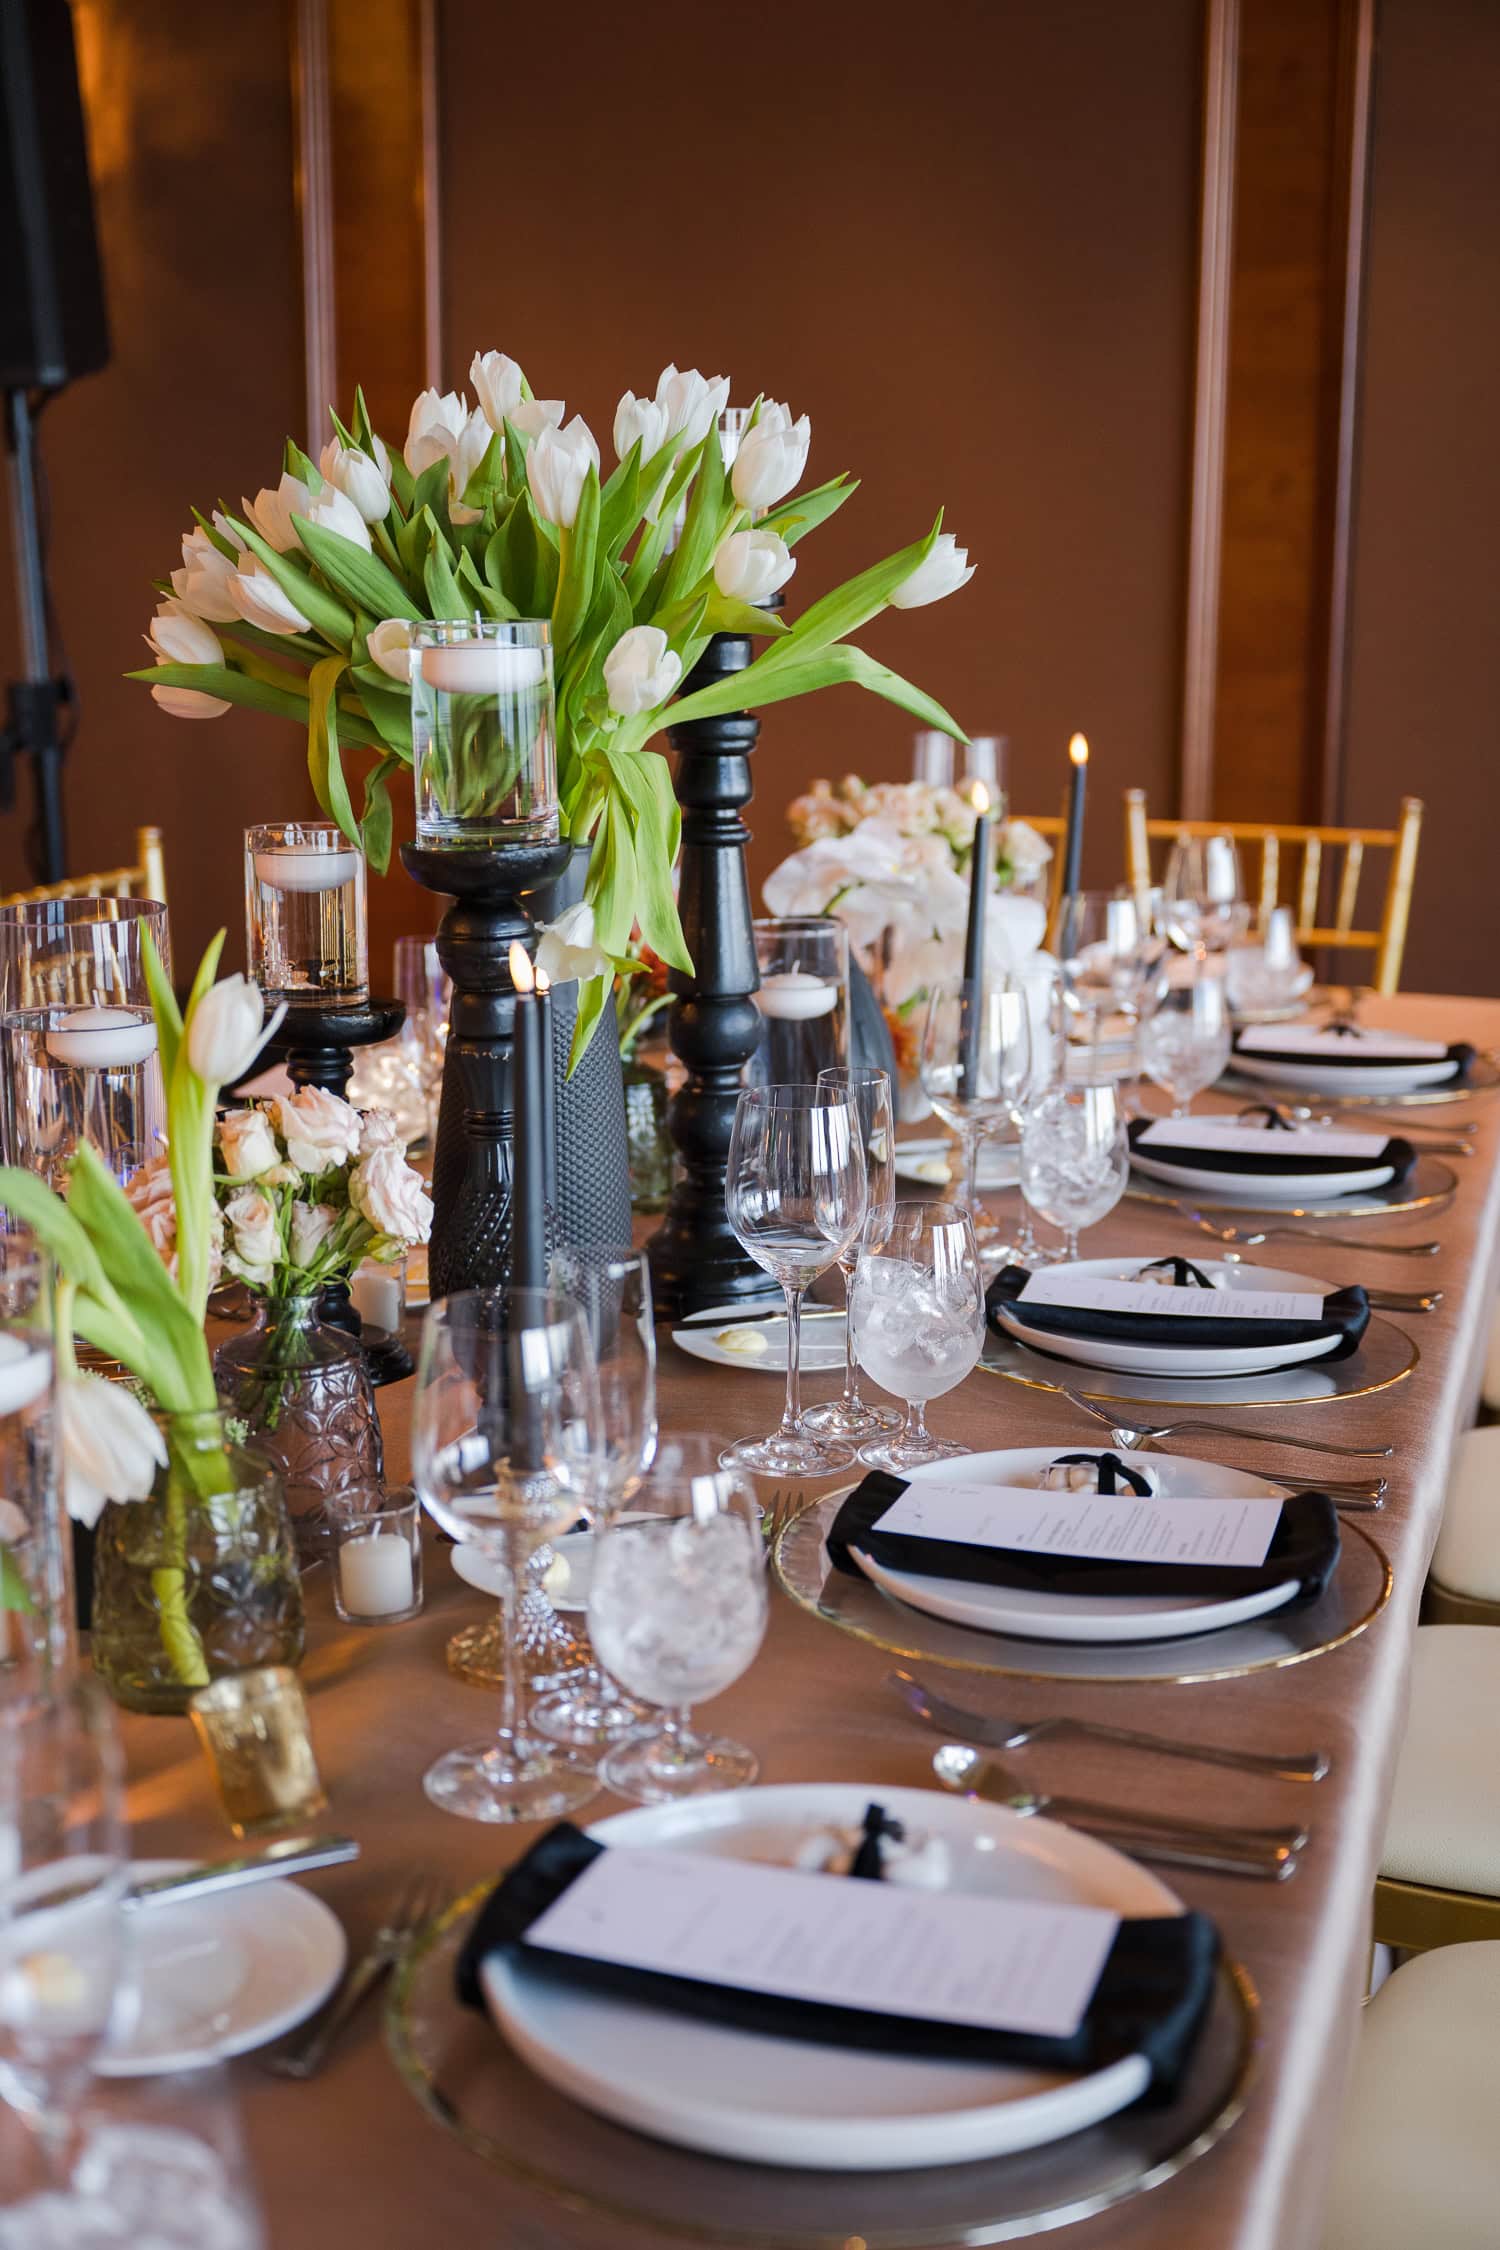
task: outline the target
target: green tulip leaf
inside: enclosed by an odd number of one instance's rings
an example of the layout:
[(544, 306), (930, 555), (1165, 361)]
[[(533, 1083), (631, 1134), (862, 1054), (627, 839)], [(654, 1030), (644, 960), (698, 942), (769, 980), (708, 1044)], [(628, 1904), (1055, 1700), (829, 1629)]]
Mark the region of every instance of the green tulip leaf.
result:
[(308, 695), (273, 687), (225, 666), (163, 665), (130, 672), (125, 677), (151, 684), (191, 689), (232, 703), (305, 724), (308, 711)]
[(333, 645), (347, 649), (353, 634), (353, 615), (305, 570), (272, 547), (246, 522), (230, 517), (230, 523), (265, 569), (317, 632)]
[(334, 589), (379, 621), (395, 617), (411, 622), (420, 621), (424, 612), (410, 590), (372, 553), (335, 531), (305, 522), (298, 527), (303, 546)]

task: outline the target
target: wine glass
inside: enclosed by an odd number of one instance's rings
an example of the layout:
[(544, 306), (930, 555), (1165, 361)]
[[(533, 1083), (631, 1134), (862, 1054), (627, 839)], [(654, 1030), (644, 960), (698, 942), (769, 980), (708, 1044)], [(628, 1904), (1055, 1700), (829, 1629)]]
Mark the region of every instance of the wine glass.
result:
[(1021, 1140), (1021, 1187), (1028, 1206), (1065, 1235), (1059, 1263), (1077, 1260), (1079, 1231), (1107, 1216), (1123, 1195), (1130, 1166), (1122, 1101), (1115, 1084), (1056, 1085), (1028, 1107)]
[(1200, 956), (1192, 962), (1185, 980), (1162, 989), (1140, 1028), (1140, 1058), (1147, 1075), (1172, 1098), (1172, 1117), (1188, 1116), (1194, 1096), (1214, 1083), (1229, 1062), (1231, 1035), (1225, 982)]
[(860, 1366), (879, 1386), (906, 1401), (906, 1416), (899, 1434), (863, 1446), (859, 1458), (870, 1466), (901, 1472), (933, 1460), (965, 1454), (970, 1448), (931, 1436), (925, 1425), (926, 1403), (960, 1384), (978, 1360), (985, 1327), (983, 1272), (969, 1214), (951, 1203), (918, 1202), (899, 1205), (882, 1248), (861, 1258), (854, 1279), (849, 1315)]
[(978, 1203), (978, 1155), (983, 1140), (1017, 1129), (1038, 1059), (1027, 990), (1019, 980), (997, 972), (975, 983), (963, 978), (938, 984), (930, 995), (920, 1062), (920, 1082), (934, 1110), (959, 1138), (963, 1181), (960, 1202), (992, 1262), (1003, 1262), (1008, 1252), (994, 1241), (995, 1224)]
[[(603, 1446), (590, 1510), (596, 1538), (630, 1501), (650, 1468), (657, 1449), (656, 1344), (650, 1271), (646, 1256), (629, 1245), (587, 1245), (560, 1248), (551, 1260), (550, 1281), (578, 1305), (587, 1323), (594, 1353), (602, 1420)], [(540, 1699), (531, 1709), (531, 1723), (549, 1739), (585, 1749), (601, 1748), (641, 1723), (643, 1715), (598, 1665), (591, 1665), (561, 1689)]]
[(109, 1706), (94, 1682), (85, 1680), (53, 1691), (17, 1695), (0, 1704), (0, 2096), (30, 2127), (54, 2184), (65, 2180), (75, 2137), (75, 2116), (90, 2084), (92, 2069), (127, 1999), (124, 1895), (129, 1871), (123, 1808), (123, 1763)]
[(803, 1423), (800, 1394), (800, 1316), (802, 1299), (811, 1282), (851, 1249), (865, 1220), (866, 1170), (859, 1115), (849, 1097), (813, 1083), (747, 1088), (738, 1099), (728, 1159), (726, 1208), (734, 1234), (752, 1258), (782, 1285), (787, 1309), (787, 1379), (784, 1412), (779, 1429), (764, 1439), (744, 1441), (725, 1450), (722, 1464), (774, 1475), (820, 1475), (850, 1464), (852, 1448), (816, 1438)]
[(1178, 944), (1193, 952), (1223, 951), (1249, 927), (1250, 909), (1243, 901), (1240, 865), (1234, 839), (1226, 833), (1204, 837), (1180, 835), (1169, 852), (1162, 888), (1163, 914), (1168, 932)]
[(759, 1772), (754, 1752), (734, 1741), (693, 1731), (690, 1708), (723, 1692), (749, 1668), (764, 1638), (767, 1613), (766, 1558), (759, 1506), (748, 1478), (716, 1463), (705, 1441), (687, 1440), (667, 1447), (643, 1499), (649, 1513), (613, 1522), (601, 1535), (592, 1575), (588, 1614), (591, 1637), (606, 1668), (631, 1694), (661, 1710), (661, 1724), (610, 1750), (598, 1770), (605, 1786), (623, 1796), (654, 1804), (745, 1785)]
[(847, 1308), (858, 1259), (867, 1249), (878, 1250), (888, 1233), (896, 1201), (894, 1125), (890, 1077), (882, 1068), (862, 1067), (821, 1071), (817, 1084), (849, 1099), (857, 1111), (866, 1167), (867, 1190), (865, 1223), (859, 1235), (837, 1262), (846, 1284), (846, 1368), (842, 1397), (807, 1409), (803, 1419), (806, 1428), (838, 1438), (863, 1439), (900, 1426), (900, 1417), (893, 1410), (873, 1405), (860, 1397), (857, 1366)]
[(552, 1747), (522, 1727), (522, 1664), (517, 1632), (520, 1583), (527, 1560), (537, 1546), (570, 1527), (601, 1489), (606, 1448), (597, 1376), (586, 1317), (574, 1301), (554, 1291), (501, 1290), (460, 1292), (432, 1305), (424, 1324), (412, 1424), (413, 1483), (438, 1526), (459, 1542), (472, 1542), (492, 1563), (500, 1580), (504, 1658), (503, 1719), (493, 1740), (450, 1751), (428, 1770), (423, 1785), (433, 1803), (463, 1817), (494, 1823), (561, 1817), (586, 1802), (598, 1786), (588, 1762), (571, 1750)]

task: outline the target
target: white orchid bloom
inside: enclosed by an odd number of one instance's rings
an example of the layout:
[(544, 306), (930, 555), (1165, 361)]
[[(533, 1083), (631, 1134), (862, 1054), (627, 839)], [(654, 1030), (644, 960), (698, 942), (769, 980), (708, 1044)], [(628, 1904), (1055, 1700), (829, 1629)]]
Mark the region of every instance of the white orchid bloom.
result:
[(900, 609), (914, 609), (941, 600), (961, 588), (974, 575), (974, 567), (967, 563), (967, 550), (958, 546), (954, 534), (942, 533), (928, 555), (888, 597), (891, 605)]
[(544, 427), (528, 449), (526, 467), (532, 501), (539, 515), (560, 528), (571, 529), (576, 521), (583, 486), (591, 465), (597, 472), (600, 452), (591, 431), (581, 417), (575, 415), (564, 427)]
[(636, 716), (655, 708), (671, 696), (682, 676), (682, 659), (669, 648), (667, 635), (661, 628), (643, 625), (630, 628), (618, 640), (603, 664), (604, 682), (611, 710), (622, 717)]
[(714, 557), (713, 575), (720, 592), (727, 598), (736, 598), (750, 604), (762, 604), (790, 580), (797, 563), (782, 538), (771, 530), (755, 529), (733, 532), (722, 541)]
[(75, 1374), (58, 1380), (56, 1401), (61, 1429), (65, 1504), (69, 1515), (88, 1529), (96, 1525), (107, 1500), (125, 1502), (143, 1500), (151, 1495), (157, 1469), (167, 1464), (164, 1436), (132, 1392), (99, 1376)]
[(552, 922), (539, 925), (535, 967), (548, 976), (554, 986), (610, 973), (613, 964), (597, 943), (594, 909), (586, 900), (567, 908)]
[(238, 567), (230, 582), (230, 591), (240, 617), (263, 630), (281, 636), (310, 631), (310, 623), (257, 557), (248, 552), (240, 557)]

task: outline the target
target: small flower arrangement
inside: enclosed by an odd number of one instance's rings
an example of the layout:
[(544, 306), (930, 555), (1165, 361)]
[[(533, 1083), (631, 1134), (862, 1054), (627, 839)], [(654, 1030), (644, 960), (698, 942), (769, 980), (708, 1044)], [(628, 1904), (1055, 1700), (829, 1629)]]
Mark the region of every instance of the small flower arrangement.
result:
[[(908, 840), (935, 835), (947, 843), (957, 869), (967, 872), (977, 815), (972, 798), (956, 788), (917, 781), (869, 783), (850, 773), (835, 784), (820, 778), (787, 808), (787, 824), (799, 849), (820, 841), (848, 836), (867, 821), (878, 820)], [(995, 866), (997, 887), (1028, 886), (1040, 877), (1051, 860), (1051, 849), (1043, 837), (1025, 821), (1006, 819), (997, 824)]]

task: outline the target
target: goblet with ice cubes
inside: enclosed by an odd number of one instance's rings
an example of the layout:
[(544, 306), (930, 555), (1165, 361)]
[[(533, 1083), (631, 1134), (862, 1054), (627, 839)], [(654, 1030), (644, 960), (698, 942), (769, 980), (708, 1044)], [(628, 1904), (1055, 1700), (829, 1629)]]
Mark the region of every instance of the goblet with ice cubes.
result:
[(968, 1447), (932, 1436), (925, 1424), (926, 1403), (956, 1387), (976, 1364), (983, 1341), (985, 1316), (981, 1263), (969, 1214), (951, 1203), (917, 1202), (898, 1206), (891, 1231), (878, 1252), (862, 1256), (855, 1275), (849, 1313), (859, 1365), (877, 1385), (907, 1402), (905, 1422), (894, 1436), (865, 1445), (858, 1456), (866, 1464), (900, 1473), (933, 1460), (964, 1454)]

